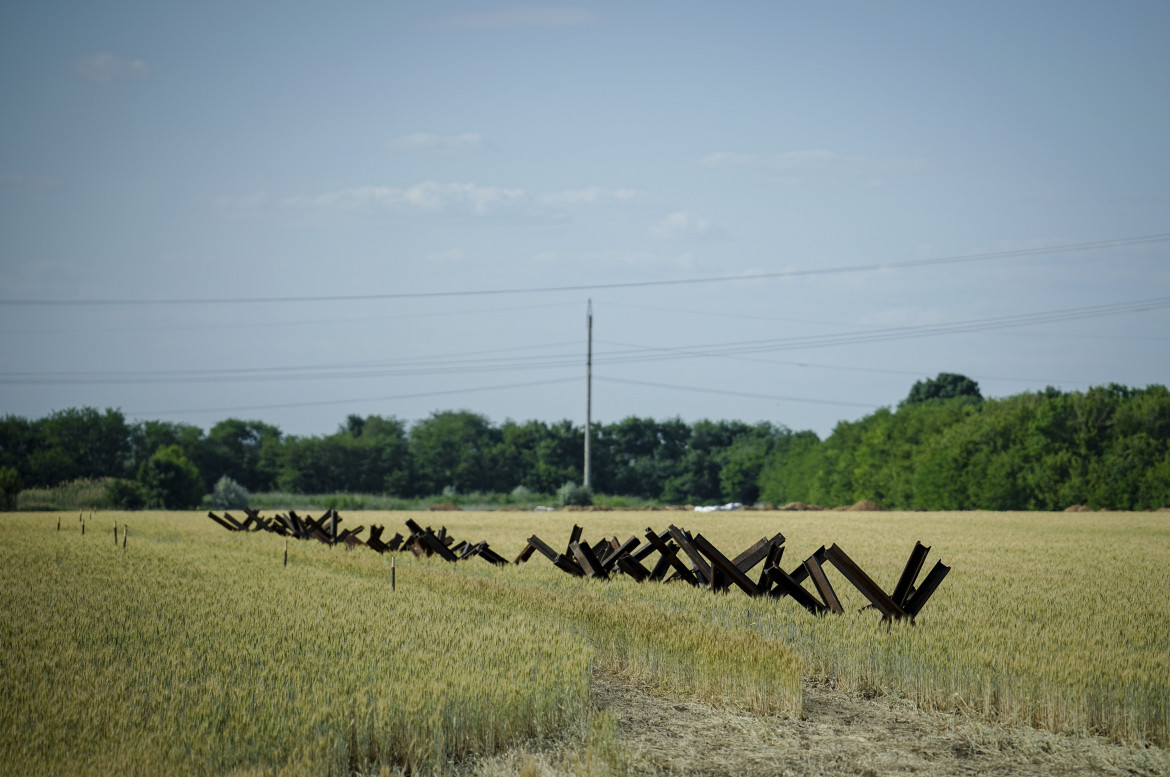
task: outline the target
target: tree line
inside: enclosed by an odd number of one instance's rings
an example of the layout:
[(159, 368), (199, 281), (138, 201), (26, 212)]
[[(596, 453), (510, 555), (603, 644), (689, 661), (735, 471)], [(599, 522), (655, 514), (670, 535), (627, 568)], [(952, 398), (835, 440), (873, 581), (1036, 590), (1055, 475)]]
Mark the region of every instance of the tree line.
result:
[[(1170, 392), (1163, 386), (1134, 389), (1113, 385), (1066, 393), (1054, 389), (984, 400), (974, 380), (946, 373), (916, 384), (898, 408), (884, 408), (857, 421), (841, 422), (827, 438), (766, 422), (659, 420), (635, 417), (593, 427), (591, 476), (593, 491), (670, 503), (755, 502), (804, 502), (832, 506), (869, 498), (887, 507), (906, 509), (1061, 509), (1075, 503), (1110, 509), (1148, 509), (1170, 504)], [(252, 492), (385, 494), (408, 498), (442, 494), (507, 493), (519, 488), (547, 495), (582, 479), (583, 428), (568, 421), (493, 422), (469, 410), (437, 412), (410, 425), (395, 417), (350, 415), (331, 435), (295, 436), (258, 420), (225, 419), (206, 431), (194, 425), (162, 421), (127, 422), (120, 410), (66, 409), (36, 420), (8, 414), (0, 422), (0, 488), (8, 499), (21, 488), (49, 487), (79, 478), (117, 478), (110, 497), (117, 505), (177, 508), (193, 507), (225, 476)]]

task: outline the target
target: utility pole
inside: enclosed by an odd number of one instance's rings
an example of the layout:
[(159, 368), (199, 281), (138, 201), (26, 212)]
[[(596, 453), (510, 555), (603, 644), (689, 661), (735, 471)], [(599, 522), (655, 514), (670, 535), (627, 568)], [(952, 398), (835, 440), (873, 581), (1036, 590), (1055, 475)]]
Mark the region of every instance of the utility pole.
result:
[(592, 364), (592, 308), (590, 299), (587, 306), (587, 375), (586, 398), (586, 410), (584, 448), (583, 485), (586, 492), (591, 493), (591, 390)]

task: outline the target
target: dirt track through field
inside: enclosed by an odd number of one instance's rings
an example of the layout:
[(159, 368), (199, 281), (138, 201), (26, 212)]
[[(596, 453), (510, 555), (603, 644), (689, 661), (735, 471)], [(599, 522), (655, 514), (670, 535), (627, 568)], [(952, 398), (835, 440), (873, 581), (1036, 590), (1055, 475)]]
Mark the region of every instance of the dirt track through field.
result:
[(709, 777), (761, 775), (1003, 775), (1170, 775), (1170, 756), (1162, 750), (1109, 744), (1096, 738), (1063, 736), (1021, 727), (997, 727), (959, 715), (919, 711), (909, 701), (848, 695), (821, 683), (805, 682), (804, 713), (800, 719), (727, 712), (699, 702), (664, 700), (640, 688), (594, 677), (594, 702), (617, 717), (619, 733), (629, 753), (630, 774), (682, 774)]

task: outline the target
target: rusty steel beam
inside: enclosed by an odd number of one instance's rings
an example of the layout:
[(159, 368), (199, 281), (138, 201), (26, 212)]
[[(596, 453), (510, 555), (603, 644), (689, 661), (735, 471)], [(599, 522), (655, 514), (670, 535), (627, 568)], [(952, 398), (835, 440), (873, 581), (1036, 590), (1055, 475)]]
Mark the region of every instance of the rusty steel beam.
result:
[(458, 557), (428, 528), (420, 537), (421, 542), (430, 551), (438, 555), (445, 560), (451, 562), (457, 561)]
[(790, 596), (799, 604), (813, 614), (820, 614), (826, 611), (826, 607), (779, 567), (774, 566), (767, 569), (767, 575), (774, 585), (770, 595), (777, 598), (785, 596)]
[[(648, 542), (656, 548), (669, 565), (676, 570), (676, 575), (692, 585), (699, 585), (694, 575), (677, 555), (679, 547), (672, 542), (668, 544), (664, 538), (654, 532), (651, 528), (647, 528), (645, 534)], [(661, 575), (665, 576), (665, 570), (662, 570)]]
[(663, 579), (668, 571), (672, 568), (672, 559), (677, 560), (674, 554), (677, 550), (677, 546), (672, 542), (667, 546), (670, 550), (669, 553), (660, 554), (659, 559), (651, 571), (649, 580), (659, 581)]
[(892, 600), (897, 604), (904, 607), (916, 580), (920, 572), (930, 548), (921, 544), (921, 542), (916, 542), (891, 596)]
[(614, 565), (621, 556), (628, 554), (636, 547), (641, 544), (640, 540), (632, 536), (623, 543), (611, 549), (601, 560), (601, 564), (607, 571), (611, 571)]
[(224, 528), (230, 531), (239, 531), (238, 526), (233, 526), (218, 516), (213, 512), (208, 511), (208, 517)]
[(552, 562), (558, 568), (574, 576), (581, 577), (585, 576), (585, 572), (574, 560), (572, 556), (562, 554), (558, 554)]
[(618, 556), (616, 563), (617, 567), (622, 571), (639, 582), (643, 582), (650, 578), (650, 572), (641, 563), (636, 560), (629, 554)]
[(907, 612), (897, 604), (837, 545), (833, 544), (826, 552), (826, 557), (841, 573), (846, 579), (864, 595), (885, 618), (892, 619), (899, 619), (909, 617)]
[(803, 562), (825, 606), (834, 613), (842, 613), (843, 609), (819, 562), (814, 554)]
[(784, 552), (784, 545), (773, 545), (769, 550), (768, 556), (766, 557), (757, 586), (761, 594), (769, 594), (771, 591), (772, 583), (771, 579), (767, 574), (769, 568), (778, 567)]
[(575, 542), (579, 542), (581, 538), (583, 529), (575, 523), (571, 531), (569, 540), (566, 546), (564, 553), (565, 556), (570, 556), (572, 553), (571, 548), (571, 544)]
[(693, 544), (690, 538), (681, 530), (672, 524), (668, 528), (671, 537), (691, 560), (694, 565), (697, 576), (701, 585), (710, 585), (713, 579), (713, 574), (710, 566)]
[(588, 577), (594, 577), (604, 579), (608, 578), (608, 573), (597, 558), (593, 550), (588, 544), (584, 544), (577, 542), (571, 542), (570, 548), (578, 562)]
[(555, 561), (559, 554), (536, 536), (535, 534), (527, 540), (529, 546), (539, 551), (547, 558), (551, 561)]
[(740, 571), (746, 573), (760, 561), (765, 558), (770, 547), (769, 540), (765, 537), (757, 541), (733, 558), (731, 561)]
[(949, 572), (951, 568), (938, 561), (923, 581), (922, 585), (912, 596), (906, 604), (905, 609), (912, 619), (916, 617)]
[(702, 535), (698, 534), (693, 538), (694, 546), (709, 559), (713, 568), (717, 568), (719, 572), (726, 576), (747, 594), (753, 597), (758, 596), (759, 592), (754, 583), (741, 571), (720, 551)]
[(515, 559), (513, 563), (517, 565), (527, 562), (536, 550), (536, 547), (530, 543), (526, 542), (525, 546)]
[[(638, 548), (631, 553), (634, 559), (640, 562), (658, 549), (653, 543), (649, 543)], [(657, 534), (658, 538), (665, 542), (670, 538), (670, 533), (665, 531)], [(648, 527), (646, 531), (651, 531)]]

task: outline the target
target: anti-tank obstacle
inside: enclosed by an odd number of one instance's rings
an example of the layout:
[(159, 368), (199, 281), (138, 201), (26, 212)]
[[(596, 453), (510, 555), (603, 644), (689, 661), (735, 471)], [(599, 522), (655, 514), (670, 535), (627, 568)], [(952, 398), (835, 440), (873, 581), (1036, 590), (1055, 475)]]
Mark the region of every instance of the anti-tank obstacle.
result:
[[(672, 524), (661, 534), (648, 527), (645, 532), (646, 545), (633, 536), (622, 543), (615, 537), (593, 545), (582, 541), (582, 528), (574, 525), (566, 553), (559, 553), (534, 534), (513, 563), (526, 563), (537, 551), (562, 571), (578, 577), (606, 579), (618, 571), (640, 582), (670, 582), (678, 580), (716, 592), (727, 592), (733, 586), (752, 597), (790, 598), (814, 615), (845, 611), (825, 572), (826, 563), (832, 566), (880, 612), (883, 620), (914, 620), (951, 569), (939, 560), (918, 588), (914, 586), (930, 548), (917, 542), (893, 591), (888, 594), (837, 545), (821, 547), (789, 572), (781, 568), (785, 539), (782, 533), (762, 538), (731, 558), (701, 534), (693, 534)], [(752, 571), (763, 562), (758, 578), (752, 577)], [(812, 581), (813, 591), (804, 587), (805, 580)]]
[[(623, 541), (614, 536), (591, 543), (583, 539), (583, 527), (574, 524), (564, 550), (560, 552), (533, 534), (511, 564), (523, 564), (539, 553), (564, 573), (577, 577), (605, 580), (621, 573), (643, 583), (679, 581), (723, 594), (735, 587), (750, 597), (790, 598), (812, 614), (841, 613), (845, 610), (825, 571), (830, 565), (888, 621), (916, 618), (952, 568), (938, 561), (918, 585), (918, 580), (930, 548), (917, 541), (892, 592), (886, 593), (839, 545), (823, 546), (787, 572), (781, 565), (786, 545), (783, 533), (763, 537), (731, 557), (706, 538), (671, 524), (661, 533), (647, 526), (643, 540), (632, 536)], [(409, 534), (396, 533), (390, 540), (383, 540), (384, 526), (371, 525), (366, 540), (359, 538), (365, 527), (341, 530), (342, 517), (332, 508), (316, 519), (290, 510), (265, 519), (255, 510), (245, 508), (242, 522), (225, 511), (221, 516), (209, 511), (208, 517), (229, 531), (267, 531), (300, 540), (314, 539), (328, 545), (344, 544), (349, 549), (364, 545), (381, 554), (408, 551), (419, 557), (437, 557), (452, 563), (478, 556), (497, 567), (510, 564), (485, 542), (456, 541), (445, 527), (420, 526), (412, 517), (404, 521)]]
[(245, 518), (242, 522), (226, 511), (220, 515), (209, 511), (208, 518), (229, 531), (266, 531), (298, 540), (316, 540), (330, 546), (341, 544), (350, 549), (363, 545), (379, 553), (409, 551), (419, 557), (439, 556), (450, 563), (478, 556), (495, 565), (507, 565), (508, 561), (492, 550), (486, 540), (475, 543), (464, 541), (456, 543), (445, 527), (435, 530), (428, 526), (422, 527), (412, 519), (405, 520), (409, 535), (397, 533), (389, 540), (383, 540), (384, 526), (371, 525), (366, 539), (362, 540), (359, 535), (367, 529), (363, 526), (352, 529), (341, 529), (342, 518), (335, 509), (330, 509), (316, 519), (309, 515), (300, 515), (293, 509), (270, 518), (261, 517), (256, 509), (244, 508)]

